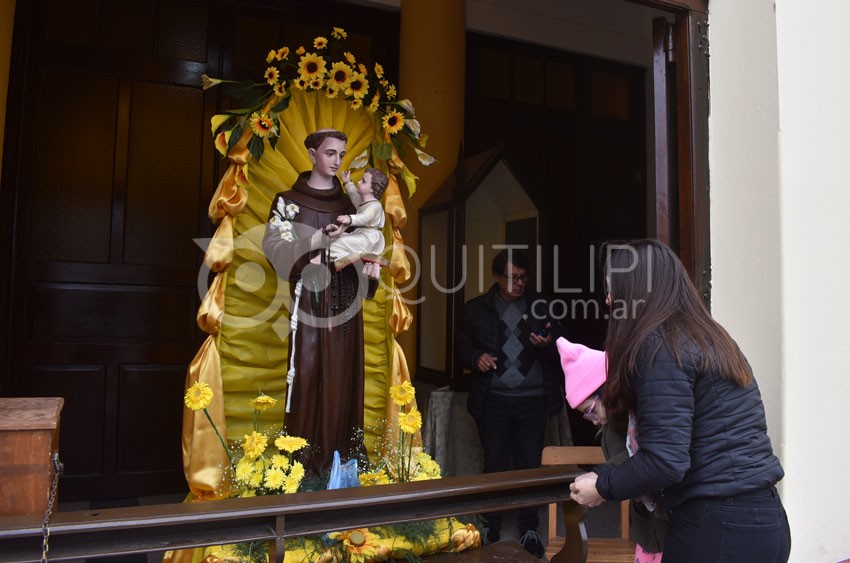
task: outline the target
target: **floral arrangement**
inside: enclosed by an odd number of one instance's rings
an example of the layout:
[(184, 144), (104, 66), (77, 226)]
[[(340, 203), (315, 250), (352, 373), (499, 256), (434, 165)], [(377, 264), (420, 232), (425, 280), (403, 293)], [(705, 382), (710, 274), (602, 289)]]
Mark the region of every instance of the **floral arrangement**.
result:
[(227, 454), (230, 465), (232, 486), (235, 486), (236, 493), (230, 495), (242, 498), (261, 495), (297, 492), (305, 475), (305, 469), (302, 463), (294, 459), (294, 454), (310, 445), (305, 439), (288, 435), (281, 430), (271, 435), (260, 431), (260, 413), (274, 406), (277, 400), (261, 392), (250, 403), (254, 410), (253, 431), (229, 447), (207, 411), (213, 397), (213, 392), (207, 383), (195, 382), (186, 392), (184, 402), (188, 408), (194, 411), (202, 410), (215, 431)]
[[(417, 522), (369, 529), (361, 528), (287, 540), (287, 562), (291, 554), (299, 561), (354, 563), (368, 563), (401, 559), (418, 562), (420, 554), (439, 551), (458, 552), (481, 544), (480, 531), (472, 524), (462, 525), (453, 518), (439, 521)], [(196, 382), (187, 389), (184, 399), (185, 406), (194, 411), (203, 411), (226, 451), (232, 472), (232, 495), (244, 498), (259, 495), (294, 493), (304, 489), (304, 466), (293, 456), (309, 447), (307, 440), (278, 431), (271, 434), (260, 430), (260, 417), (262, 412), (276, 405), (277, 400), (261, 392), (250, 403), (254, 410), (254, 430), (229, 447), (209, 415), (208, 409), (213, 397), (213, 391), (206, 383)], [(429, 455), (413, 445), (415, 434), (421, 429), (422, 417), (415, 405), (415, 388), (406, 381), (390, 388), (390, 399), (400, 407), (397, 439), (376, 464), (359, 475), (360, 486), (369, 486), (441, 478), (440, 466)], [(211, 553), (218, 560), (264, 563), (268, 562), (268, 550), (261, 541), (224, 546)], [(442, 542), (435, 539), (443, 536)]]
[(226, 93), (240, 100), (245, 107), (230, 110), (212, 118), (212, 132), (216, 139), (216, 146), (225, 156), (249, 129), (252, 134), (246, 146), (254, 159), (261, 160), (267, 141), (273, 151), (279, 137), (278, 118), (289, 106), (293, 90), (319, 93), (330, 99), (345, 99), (353, 110), (365, 110), (373, 116), (376, 134), (370, 148), (354, 160), (353, 167), (360, 168), (382, 161), (401, 175), (409, 185), (417, 179), (402, 162), (410, 148), (414, 151), (420, 163), (427, 166), (436, 160), (423, 150), (427, 144), (428, 136), (422, 132), (411, 100), (397, 98), (397, 87), (386, 78), (383, 66), (376, 62), (370, 66), (358, 61), (354, 54), (343, 49), (342, 44), (348, 37), (344, 28), (333, 27), (328, 37), (320, 36), (314, 38), (311, 52), (301, 45), (293, 51), (287, 46), (270, 50), (266, 57), (265, 82), (224, 80), (202, 75), (204, 91), (223, 83), (228, 85)]
[(272, 217), (270, 221), (270, 227), (278, 231), (282, 239), (288, 242), (292, 242), (297, 238), (294, 230), (292, 221), (300, 211), (299, 206), (294, 203), (286, 204), (283, 198), (278, 198), (277, 208), (273, 210)]

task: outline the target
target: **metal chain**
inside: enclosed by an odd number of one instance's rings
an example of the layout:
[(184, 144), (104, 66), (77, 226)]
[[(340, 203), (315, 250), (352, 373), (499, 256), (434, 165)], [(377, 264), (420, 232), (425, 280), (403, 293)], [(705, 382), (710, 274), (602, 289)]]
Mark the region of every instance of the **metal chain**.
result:
[(53, 511), (56, 500), (59, 479), (63, 472), (64, 466), (58, 456), (58, 452), (54, 452), (53, 456), (54, 474), (49, 495), (47, 507), (44, 514), (42, 525), (42, 533), (43, 537), (41, 563), (47, 563), (48, 559), (47, 555), (49, 548), (49, 521)]

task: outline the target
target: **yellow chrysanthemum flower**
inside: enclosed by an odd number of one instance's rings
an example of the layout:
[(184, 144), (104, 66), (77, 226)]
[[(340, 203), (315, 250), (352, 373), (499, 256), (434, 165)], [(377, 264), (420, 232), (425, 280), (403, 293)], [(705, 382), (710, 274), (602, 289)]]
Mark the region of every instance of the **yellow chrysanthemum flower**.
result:
[(386, 93), (388, 101), (389, 100), (391, 100), (395, 98), (397, 94), (396, 86), (391, 84), (386, 89)]
[(266, 471), (263, 484), (267, 489), (274, 490), (278, 490), (282, 488), (285, 481), (286, 475), (282, 469), (273, 467)]
[(235, 476), (238, 481), (245, 483), (249, 481), (251, 477), (254, 472), (254, 465), (252, 461), (248, 459), (243, 457), (237, 464), (235, 472)]
[(271, 63), (275, 59), (277, 55), (277, 51), (271, 49), (267, 55), (266, 60), (267, 63)]
[(295, 54), (300, 56), (304, 54), (306, 51), (306, 49), (302, 46), (300, 46), (296, 49)]
[(284, 492), (289, 494), (297, 492), (300, 485), (301, 480), (290, 475), (284, 478), (283, 488)]
[(401, 431), (407, 434), (413, 434), (421, 429), (422, 422), (421, 413), (416, 409), (414, 408), (407, 412), (399, 415), (399, 427)]
[(213, 391), (207, 383), (200, 382), (196, 382), (187, 390), (184, 398), (184, 402), (187, 407), (194, 411), (199, 411), (207, 408), (210, 404), (213, 397)]
[(375, 62), (374, 69), (376, 77), (380, 79), (383, 78), (384, 69), (383, 68), (381, 64)]
[(383, 470), (375, 472), (358, 475), (361, 486), (371, 486), (389, 484), (390, 482), (389, 478), (385, 472)]
[(263, 481), (263, 474), (261, 470), (256, 472), (252, 473), (248, 481), (248, 485), (254, 488), (258, 488), (262, 485)]
[(404, 127), (404, 118), (402, 114), (396, 110), (392, 110), (391, 112), (387, 113), (383, 119), (383, 127), (388, 134), (394, 135)]
[(296, 479), (300, 482), (305, 475), (305, 469), (303, 465), (299, 462), (293, 462), (290, 471), (290, 476)]
[(277, 400), (272, 397), (265, 394), (260, 394), (255, 398), (250, 401), (250, 406), (255, 409), (260, 411), (264, 411), (276, 405)]
[(356, 98), (350, 104), (351, 109), (356, 110), (362, 109), (363, 103), (362, 99)]
[(328, 41), (326, 37), (319, 36), (314, 39), (313, 44), (314, 48), (318, 50), (324, 49), (328, 46)]
[(366, 528), (361, 528), (342, 532), (329, 534), (329, 537), (341, 541), (348, 555), (348, 560), (354, 563), (363, 563), (374, 558), (377, 553), (379, 536), (372, 533)]
[(281, 47), (276, 53), (275, 58), (278, 60), (284, 60), (288, 58), (290, 52), (288, 47)]
[(284, 455), (280, 454), (274, 454), (271, 458), (271, 464), (273, 467), (277, 467), (283, 470), (288, 470), (290, 462), (288, 457)]
[(249, 121), (252, 130), (254, 134), (260, 137), (265, 138), (269, 136), (276, 136), (278, 133), (277, 128), (272, 118), (265, 114), (261, 114), (254, 112)]
[(239, 494), (239, 498), (252, 498), (257, 496), (257, 493), (255, 489), (250, 488), (246, 488)]
[(345, 91), (345, 96), (352, 96), (361, 100), (368, 93), (369, 85), (365, 75), (362, 73), (354, 72), (348, 85)]
[(267, 80), (268, 84), (273, 86), (278, 83), (279, 75), (279, 70), (275, 67), (271, 66), (266, 69), (263, 77)]
[(333, 63), (329, 75), (328, 82), (329, 88), (332, 84), (334, 88), (343, 89), (347, 88), (352, 76), (352, 68), (347, 64), (341, 61)]
[(268, 444), (268, 437), (263, 434), (256, 431), (254, 431), (249, 435), (245, 435), (242, 447), (245, 455), (248, 459), (254, 460), (263, 454)]
[(345, 39), (347, 38), (347, 34), (343, 28), (337, 27), (333, 27), (332, 32), (332, 36), (337, 39)]
[(368, 111), (373, 114), (378, 110), (380, 101), (380, 93), (376, 93), (373, 97), (371, 102), (367, 108)]
[(275, 439), (274, 444), (278, 449), (289, 453), (293, 453), (307, 446), (308, 442), (304, 438), (286, 435), (285, 436), (281, 436)]
[(346, 51), (345, 53), (344, 51), (344, 57), (348, 62), (349, 64), (353, 65), (356, 63), (356, 59), (354, 55), (351, 53)]
[(404, 406), (411, 403), (415, 398), (415, 389), (409, 381), (404, 381), (399, 385), (391, 386), (389, 391), (392, 401), (399, 406)]
[(307, 53), (301, 57), (298, 65), (300, 77), (308, 82), (317, 77), (320, 77), (326, 73), (326, 63), (323, 57), (315, 53)]

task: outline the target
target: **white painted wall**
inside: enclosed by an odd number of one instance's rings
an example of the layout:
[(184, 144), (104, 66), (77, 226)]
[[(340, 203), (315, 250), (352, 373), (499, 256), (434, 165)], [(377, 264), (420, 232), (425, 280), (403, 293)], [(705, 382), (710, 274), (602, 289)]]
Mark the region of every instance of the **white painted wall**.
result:
[(781, 490), (792, 527), (792, 562), (833, 563), (850, 557), (850, 450), (844, 438), (849, 427), (845, 408), (850, 390), (850, 360), (846, 320), (850, 314), (850, 303), (843, 297), (843, 283), (850, 275), (846, 241), (850, 240), (850, 182), (844, 168), (850, 154), (850, 78), (846, 75), (850, 38), (843, 26), (850, 16), (850, 4), (844, 0), (795, 1), (791, 0), (711, 0), (709, 13), (711, 50), (711, 230), (715, 316), (735, 335), (749, 356), (764, 391), (772, 438), (787, 471)]

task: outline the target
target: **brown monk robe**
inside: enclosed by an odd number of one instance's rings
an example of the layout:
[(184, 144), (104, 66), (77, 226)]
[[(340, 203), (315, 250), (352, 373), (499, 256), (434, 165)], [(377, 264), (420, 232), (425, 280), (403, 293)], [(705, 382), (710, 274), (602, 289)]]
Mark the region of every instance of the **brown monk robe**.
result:
[[(361, 279), (356, 268), (347, 267), (338, 272), (323, 264), (311, 264), (310, 260), (319, 255), (325, 260), (325, 248), (316, 249), (314, 233), (332, 223), (338, 215), (355, 213), (355, 209), (335, 176), (332, 189), (314, 189), (306, 182), (310, 177), (310, 171), (301, 174), (291, 190), (278, 193), (274, 199), (263, 243), (264, 252), (279, 277), (291, 281), (290, 292), (294, 303), (296, 282), (302, 280), (297, 329), (294, 340), (290, 334), (289, 354), (296, 366), (290, 413), (286, 414), (285, 427), (288, 434), (305, 438), (313, 448), (313, 454), (306, 467), (314, 476), (330, 470), (334, 450), (338, 450), (344, 460), (355, 449), (355, 432), (363, 426), (364, 380), (364, 351), (362, 314), (362, 299), (368, 291), (366, 277)], [(291, 235), (283, 235), (290, 227), (276, 226), (273, 220), (275, 212), (286, 214), (286, 205), (293, 213), (293, 202), (299, 208), (291, 219)]]

